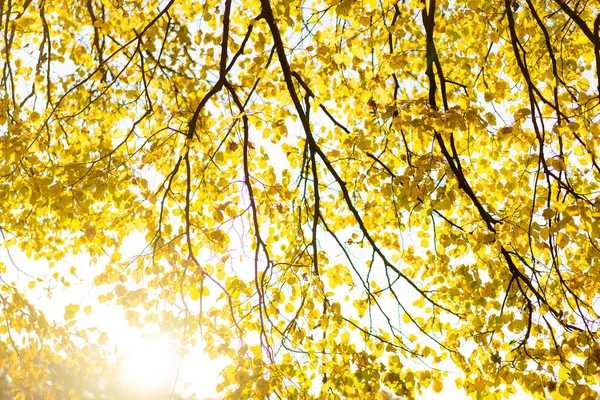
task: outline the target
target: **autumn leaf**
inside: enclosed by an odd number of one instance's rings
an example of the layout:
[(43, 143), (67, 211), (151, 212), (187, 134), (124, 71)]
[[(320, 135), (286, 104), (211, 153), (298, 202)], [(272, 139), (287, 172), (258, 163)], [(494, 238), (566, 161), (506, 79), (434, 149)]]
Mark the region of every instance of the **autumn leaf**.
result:
[(65, 307), (64, 320), (69, 320), (73, 319), (80, 308), (80, 306), (75, 304), (70, 304)]

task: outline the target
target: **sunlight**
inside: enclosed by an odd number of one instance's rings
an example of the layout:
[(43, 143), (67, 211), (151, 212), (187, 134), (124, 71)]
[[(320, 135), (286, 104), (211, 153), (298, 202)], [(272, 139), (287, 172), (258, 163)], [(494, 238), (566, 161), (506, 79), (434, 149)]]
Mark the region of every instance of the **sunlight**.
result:
[(145, 391), (153, 391), (165, 389), (170, 385), (171, 379), (175, 376), (176, 366), (176, 351), (167, 339), (155, 337), (149, 338), (142, 338), (132, 342), (125, 351), (124, 361), (122, 366), (124, 374), (123, 378), (127, 381), (130, 388)]

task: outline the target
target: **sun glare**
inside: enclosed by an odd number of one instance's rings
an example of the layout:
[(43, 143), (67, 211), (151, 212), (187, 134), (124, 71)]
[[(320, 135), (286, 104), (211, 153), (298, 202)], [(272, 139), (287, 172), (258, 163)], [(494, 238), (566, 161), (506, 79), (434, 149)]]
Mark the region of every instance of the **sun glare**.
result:
[(176, 351), (170, 343), (166, 339), (158, 338), (142, 338), (137, 341), (133, 342), (125, 351), (124, 361), (122, 365), (124, 377), (130, 389), (144, 391), (159, 391), (168, 387), (175, 375), (176, 363)]

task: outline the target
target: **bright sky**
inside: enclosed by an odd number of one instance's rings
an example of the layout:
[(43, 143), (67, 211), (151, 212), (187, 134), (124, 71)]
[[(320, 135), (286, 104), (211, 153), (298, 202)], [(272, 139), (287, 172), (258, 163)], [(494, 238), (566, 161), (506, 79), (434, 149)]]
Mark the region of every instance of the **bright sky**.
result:
[[(0, 261), (7, 265), (7, 273), (2, 275), (5, 282), (12, 283), (24, 293), (33, 304), (41, 309), (49, 320), (62, 321), (65, 306), (71, 303), (80, 305), (81, 309), (76, 316), (80, 327), (95, 327), (108, 334), (109, 341), (106, 345), (109, 350), (116, 344), (119, 353), (124, 355), (122, 378), (133, 385), (131, 390), (141, 394), (155, 393), (168, 393), (157, 398), (165, 399), (170, 394), (178, 366), (177, 343), (159, 335), (154, 331), (142, 332), (128, 325), (121, 307), (110, 303), (99, 304), (97, 300), (98, 294), (106, 292), (107, 286), (99, 289), (92, 286), (93, 278), (103, 270), (102, 266), (91, 266), (89, 258), (85, 256), (69, 256), (51, 269), (44, 260), (31, 260), (17, 250), (11, 250), (12, 259), (18, 268), (14, 267), (6, 251), (2, 250), (0, 254)], [(222, 360), (211, 361), (202, 351), (199, 345), (192, 349), (182, 362), (178, 387), (178, 391), (184, 391), (187, 383), (200, 396), (216, 396), (215, 387), (220, 370), (225, 366)], [(55, 271), (69, 276), (68, 272), (73, 265), (77, 270), (69, 280), (71, 286), (67, 287), (55, 281), (50, 277)], [(134, 239), (124, 248), (131, 249), (133, 255), (144, 248), (143, 241)], [(39, 277), (44, 282), (37, 282), (33, 289), (29, 288), (29, 283)], [(88, 317), (82, 310), (87, 305), (92, 306), (92, 311)], [(49, 281), (55, 284), (48, 297)]]

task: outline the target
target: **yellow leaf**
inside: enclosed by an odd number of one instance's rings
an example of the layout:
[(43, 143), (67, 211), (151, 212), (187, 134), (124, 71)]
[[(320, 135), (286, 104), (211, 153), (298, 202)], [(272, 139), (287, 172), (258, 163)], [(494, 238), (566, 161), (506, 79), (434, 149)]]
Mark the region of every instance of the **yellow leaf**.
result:
[(106, 343), (108, 339), (107, 333), (103, 332), (99, 335), (98, 342), (101, 346), (102, 345)]
[(555, 210), (551, 209), (552, 208), (548, 208), (543, 211), (542, 215), (545, 219), (549, 219), (553, 218), (556, 214)]
[(122, 285), (117, 285), (116, 289), (115, 287), (115, 292), (118, 297), (120, 297), (124, 296), (126, 292), (126, 288)]
[(285, 311), (289, 313), (293, 312), (294, 310), (294, 305), (290, 302), (288, 302), (285, 307)]
[(65, 307), (64, 320), (69, 320), (73, 319), (80, 308), (80, 306), (76, 304), (70, 304)]

